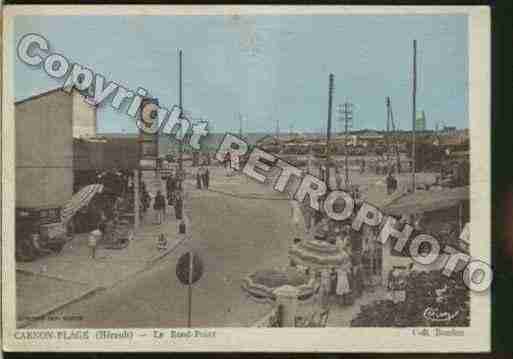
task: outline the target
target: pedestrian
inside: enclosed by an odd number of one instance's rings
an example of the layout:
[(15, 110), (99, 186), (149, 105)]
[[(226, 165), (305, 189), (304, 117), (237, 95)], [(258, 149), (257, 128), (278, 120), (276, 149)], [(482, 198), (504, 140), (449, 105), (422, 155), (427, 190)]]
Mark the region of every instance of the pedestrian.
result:
[(202, 166), (200, 166), (197, 171), (196, 174), (196, 183), (197, 189), (202, 189), (202, 184), (203, 170)]
[(390, 195), (396, 190), (397, 186), (397, 181), (391, 172), (389, 172), (388, 177), (387, 175), (386, 180), (387, 194)]
[(331, 289), (331, 274), (329, 270), (330, 269), (322, 269), (320, 273), (320, 283), (318, 295), (319, 305), (322, 311), (323, 310), (327, 310), (329, 307), (329, 296)]
[(228, 150), (228, 152), (226, 152), (223, 163), (224, 161), (225, 168), (227, 171), (227, 175), (229, 175), (231, 167), (231, 154)]
[(343, 180), (341, 172), (338, 166), (336, 166), (335, 169), (335, 174), (336, 186), (337, 190), (342, 190), (342, 182)]
[(294, 239), (301, 239), (300, 226), (300, 220), (302, 215), (301, 210), (301, 206), (299, 202), (295, 199), (294, 199), (292, 194), (289, 195), (291, 210), (291, 220), (294, 232)]
[(323, 183), (326, 179), (326, 174), (325, 169), (323, 165), (320, 165), (319, 168), (319, 173), (320, 179)]
[(240, 163), (240, 159), (238, 155), (236, 154), (235, 154), (231, 156), (231, 162), (232, 172), (235, 172), (239, 170)]
[(156, 218), (157, 224), (161, 225), (164, 218), (166, 203), (165, 204), (165, 199), (160, 190), (158, 190), (154, 201), (154, 207), (153, 207), (156, 213)]
[(387, 280), (388, 297), (395, 303), (405, 302), (406, 292), (406, 268), (403, 266), (394, 266), (392, 270), (389, 273)]
[(346, 305), (350, 304), (351, 300), (351, 291), (349, 279), (350, 274), (351, 270), (351, 262), (350, 257), (343, 243), (339, 240), (337, 246), (339, 249), (341, 257), (341, 262), (336, 271), (337, 273), (337, 280), (336, 293), (339, 298), (341, 304)]
[(176, 188), (176, 181), (175, 176), (172, 171), (166, 179), (166, 191), (168, 203), (169, 205), (173, 205), (173, 195)]
[(90, 249), (90, 258), (95, 259), (96, 257), (96, 253), (98, 244), (98, 240), (102, 234), (97, 228), (90, 233), (88, 240), (88, 245)]
[(175, 208), (175, 216), (177, 220), (182, 220), (183, 216), (183, 196), (181, 191), (179, 190), (178, 189), (175, 193), (174, 210)]
[(305, 225), (306, 233), (309, 235), (313, 225), (314, 215), (315, 210), (310, 207), (309, 205), (303, 204), (302, 203), (301, 207)]
[(157, 248), (159, 251), (166, 250), (168, 245), (168, 242), (164, 234), (162, 232), (158, 237), (157, 244)]
[(363, 278), (361, 258), (359, 254), (359, 253), (354, 252), (352, 256), (352, 274), (353, 292), (355, 297), (360, 297), (363, 291), (364, 284), (363, 283)]
[(148, 192), (145, 187), (142, 190), (142, 194), (141, 199), (142, 201), (143, 213), (147, 213), (146, 212), (149, 207), (151, 202), (151, 198)]
[(363, 174), (365, 171), (366, 162), (364, 158), (362, 158), (361, 163), (360, 173)]
[(208, 168), (209, 167), (204, 167), (203, 175), (202, 177), (203, 183), (203, 187), (204, 189), (208, 189), (209, 188), (210, 172)]

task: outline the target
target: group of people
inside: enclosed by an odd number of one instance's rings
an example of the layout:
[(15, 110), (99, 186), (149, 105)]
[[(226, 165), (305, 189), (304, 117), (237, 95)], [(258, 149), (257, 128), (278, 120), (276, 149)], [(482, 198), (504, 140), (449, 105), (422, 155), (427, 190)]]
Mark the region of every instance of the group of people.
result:
[[(181, 220), (183, 216), (183, 181), (185, 177), (183, 171), (178, 170), (174, 173), (172, 170), (170, 174), (162, 178), (165, 182), (167, 196), (165, 197), (161, 190), (158, 190), (153, 199), (153, 209), (155, 212), (155, 224), (161, 225), (165, 218), (167, 206), (173, 207), (176, 219)], [(152, 197), (147, 189), (145, 182), (141, 181), (140, 189), (141, 219), (142, 219), (152, 203)]]
[[(375, 239), (377, 234), (369, 227), (361, 233), (354, 231), (348, 223), (335, 221), (323, 216), (321, 212), (313, 210), (307, 206), (303, 206), (291, 198), (292, 221), (296, 229), (294, 235), (294, 245), (298, 245), (302, 240), (300, 219), (303, 215), (306, 227), (307, 235), (311, 240), (324, 241), (336, 246), (339, 257), (338, 265), (326, 268), (316, 272), (320, 284), (318, 294), (319, 301), (321, 308), (327, 309), (331, 297), (335, 296), (339, 305), (349, 305), (367, 289), (374, 290), (375, 285), (380, 281), (381, 255)], [(312, 274), (309, 268), (298, 266), (292, 260), (291, 265), (303, 271), (308, 274)]]
[(241, 165), (239, 156), (236, 154), (232, 154), (231, 152), (227, 151), (223, 159), (223, 164), (226, 170), (227, 177), (233, 175), (236, 171), (240, 170)]
[(165, 198), (161, 191), (157, 191), (155, 199), (154, 208), (156, 212), (156, 218), (157, 224), (161, 224), (165, 217), (167, 205), (173, 207), (176, 219), (180, 221), (183, 217), (183, 182), (185, 179), (185, 172), (181, 169), (177, 169), (176, 172), (172, 171), (168, 176), (163, 177), (165, 180), (167, 198)]
[(397, 169), (397, 173), (401, 173), (401, 165), (400, 161), (397, 162), (391, 159), (387, 159), (387, 158), (383, 156), (382, 158), (379, 158), (375, 160), (375, 164), (374, 165), (375, 169), (375, 173), (378, 175), (396, 172)]

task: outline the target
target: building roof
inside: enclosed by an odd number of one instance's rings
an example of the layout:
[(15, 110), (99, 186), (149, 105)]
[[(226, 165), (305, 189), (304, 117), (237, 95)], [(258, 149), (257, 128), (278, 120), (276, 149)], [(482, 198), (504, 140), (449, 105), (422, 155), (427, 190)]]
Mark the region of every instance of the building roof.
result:
[[(17, 105), (31, 101), (36, 99), (56, 93), (61, 91), (62, 93), (67, 94), (71, 94), (65, 91), (64, 91), (62, 86), (60, 87), (54, 88), (35, 95), (30, 96), (26, 98), (16, 101), (15, 100), (15, 105)], [(89, 95), (82, 91), (77, 90), (73, 90), (73, 92), (79, 93), (85, 99), (90, 98), (89, 100), (90, 101), (86, 101), (89, 105), (94, 106), (98, 106), (98, 104), (94, 104), (91, 102), (91, 98), (89, 97)]]
[(23, 103), (39, 98), (52, 94), (56, 92), (61, 91), (65, 93), (67, 94), (67, 92), (61, 90), (63, 90), (63, 88), (61, 87), (57, 87), (35, 95), (30, 96), (21, 100), (15, 101), (15, 105), (17, 105)]
[(435, 211), (455, 206), (462, 201), (469, 200), (470, 196), (469, 186), (464, 187), (450, 188), (443, 188), (439, 190), (418, 190), (414, 193), (407, 194), (399, 198), (391, 204), (385, 207), (383, 211), (388, 214), (395, 215), (399, 215), (415, 213), (421, 213)]

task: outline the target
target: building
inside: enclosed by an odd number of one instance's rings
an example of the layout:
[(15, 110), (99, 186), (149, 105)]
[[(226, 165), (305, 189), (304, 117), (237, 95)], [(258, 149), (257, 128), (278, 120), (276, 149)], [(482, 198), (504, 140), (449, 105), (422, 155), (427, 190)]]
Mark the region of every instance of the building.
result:
[(72, 97), (73, 102), (72, 106), (73, 112), (73, 138), (84, 138), (95, 137), (97, 134), (97, 105), (90, 98), (75, 91)]
[(84, 102), (84, 96), (75, 90), (70, 93), (58, 88), (15, 102), (16, 152), (16, 206), (26, 208), (59, 207), (71, 197), (73, 188), (73, 169), (74, 161), (73, 136), (95, 135), (96, 131), (96, 106), (91, 106)]
[(421, 113), (417, 113), (415, 121), (415, 130), (418, 131), (426, 131), (426, 118), (425, 113), (423, 110)]
[(422, 132), (426, 131), (426, 121), (425, 112), (423, 111), (421, 112), (416, 114), (415, 125), (415, 130), (418, 131)]

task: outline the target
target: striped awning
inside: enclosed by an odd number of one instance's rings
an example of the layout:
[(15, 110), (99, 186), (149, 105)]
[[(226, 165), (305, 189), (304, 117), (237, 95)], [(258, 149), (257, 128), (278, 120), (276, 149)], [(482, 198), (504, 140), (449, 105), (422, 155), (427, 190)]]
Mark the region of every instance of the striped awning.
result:
[(64, 204), (61, 213), (61, 221), (64, 223), (68, 222), (80, 209), (89, 204), (89, 203), (96, 194), (102, 192), (104, 187), (102, 184), (93, 184), (85, 186), (81, 189), (75, 194), (72, 197), (68, 202)]
[(289, 258), (297, 264), (318, 269), (338, 267), (345, 259), (336, 246), (324, 241), (316, 240), (309, 240), (291, 246), (289, 250)]

